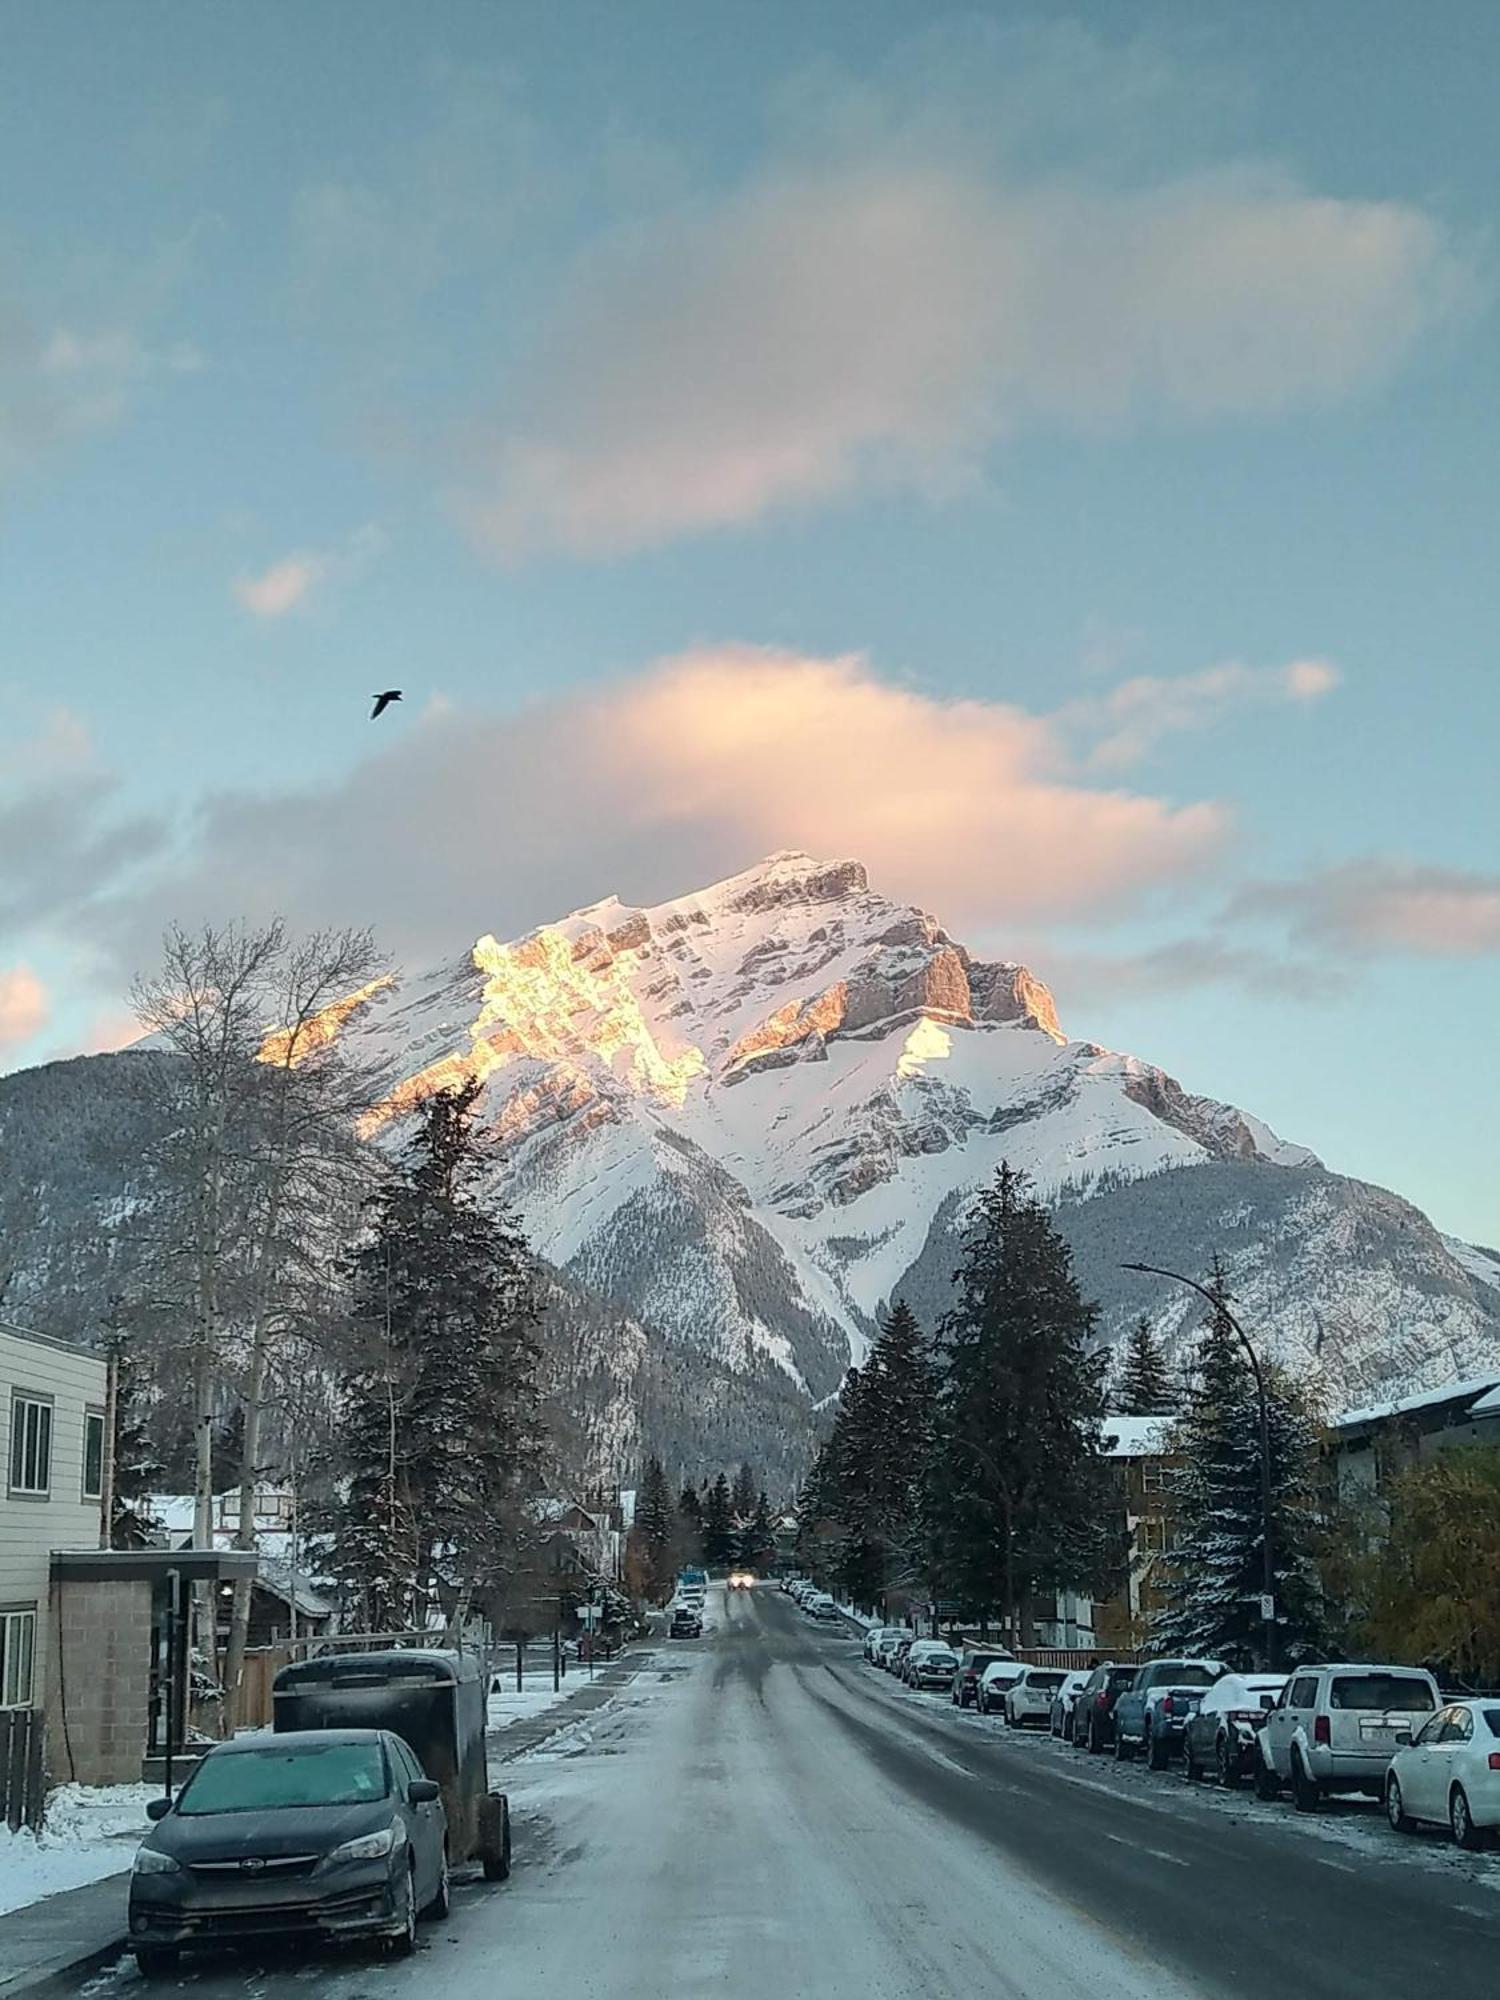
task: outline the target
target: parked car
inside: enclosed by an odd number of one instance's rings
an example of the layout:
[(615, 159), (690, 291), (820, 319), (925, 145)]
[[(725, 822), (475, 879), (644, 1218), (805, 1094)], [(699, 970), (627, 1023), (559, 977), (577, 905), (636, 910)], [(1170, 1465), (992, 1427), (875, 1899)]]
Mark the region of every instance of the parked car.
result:
[(669, 1628), (669, 1638), (697, 1638), (702, 1636), (703, 1622), (700, 1612), (688, 1605), (679, 1605), (673, 1612)]
[(930, 1637), (915, 1637), (898, 1665), (897, 1671), (900, 1678), (909, 1683), (915, 1667), (926, 1655), (935, 1651), (948, 1653), (953, 1659), (955, 1669), (957, 1663), (956, 1658), (946, 1641)]
[(815, 1618), (822, 1615), (824, 1606), (828, 1607), (830, 1613), (836, 1615), (833, 1598), (829, 1593), (821, 1591), (812, 1591), (804, 1595), (800, 1605), (805, 1615)]
[(996, 1713), (1001, 1709), (1006, 1692), (1023, 1671), (1023, 1664), (1013, 1660), (993, 1661), (980, 1676), (977, 1705), (982, 1714)]
[(1114, 1737), (1114, 1708), (1119, 1695), (1131, 1684), (1137, 1671), (1134, 1666), (1115, 1663), (1102, 1663), (1094, 1669), (1076, 1701), (1072, 1719), (1071, 1742), (1093, 1754), (1112, 1748)]
[(1005, 1648), (964, 1646), (958, 1657), (958, 1667), (953, 1680), (951, 1695), (954, 1705), (964, 1708), (976, 1703), (980, 1678), (985, 1668), (994, 1663), (1012, 1659), (1010, 1654)]
[(1181, 1743), (1188, 1716), (1195, 1711), (1203, 1693), (1228, 1671), (1224, 1663), (1216, 1660), (1170, 1660), (1149, 1662), (1138, 1668), (1131, 1682), (1119, 1695), (1114, 1708), (1114, 1751), (1117, 1761), (1126, 1761), (1143, 1751), (1152, 1769), (1163, 1769)]
[(1442, 1703), (1434, 1678), (1424, 1669), (1384, 1664), (1339, 1663), (1300, 1667), (1292, 1676), (1257, 1736), (1256, 1791), (1263, 1798), (1273, 1798), (1288, 1785), (1298, 1810), (1314, 1812), (1326, 1795), (1357, 1793), (1379, 1800), (1384, 1795), (1387, 1771), (1405, 1733), (1415, 1732)]
[(1061, 1685), (1053, 1694), (1049, 1712), (1049, 1734), (1071, 1741), (1071, 1724), (1076, 1700), (1089, 1678), (1087, 1671), (1072, 1671), (1065, 1674)]
[(1206, 1770), (1213, 1771), (1221, 1788), (1234, 1789), (1253, 1773), (1258, 1760), (1257, 1735), (1287, 1681), (1286, 1675), (1255, 1676), (1229, 1673), (1207, 1690), (1194, 1713), (1188, 1717), (1183, 1736), (1184, 1775), (1193, 1782)]
[(917, 1637), (916, 1633), (904, 1633), (887, 1649), (882, 1647), (882, 1661), (888, 1671), (900, 1678), (906, 1657)]
[(183, 1948), (287, 1935), (310, 1939), (381, 1938), (400, 1956), (414, 1951), (419, 1913), (446, 1914), (449, 1894), (446, 1823), (438, 1781), (425, 1775), (408, 1745), (387, 1730), (318, 1729), (241, 1738), (212, 1746), (174, 1799), (152, 1799), (146, 1811), (155, 1824), (136, 1854), (128, 1895), (128, 1932), (140, 1972), (147, 1979), (172, 1971)]
[(1018, 1728), (1030, 1726), (1043, 1727), (1049, 1723), (1052, 1699), (1065, 1677), (1064, 1670), (1027, 1665), (1004, 1693), (1002, 1704), (1004, 1719), (1008, 1726)]
[(1407, 1746), (1396, 1749), (1385, 1782), (1385, 1807), (1390, 1824), (1400, 1832), (1413, 1832), (1418, 1821), (1447, 1825), (1456, 1844), (1471, 1851), (1488, 1845), (1500, 1823), (1500, 1699), (1484, 1697), (1451, 1702), (1429, 1718)]
[(874, 1653), (874, 1663), (885, 1671), (892, 1671), (894, 1658), (899, 1647), (909, 1644), (915, 1635), (905, 1628), (894, 1627), (886, 1629), (883, 1637), (878, 1641)]
[(958, 1658), (951, 1648), (942, 1647), (922, 1653), (908, 1668), (908, 1685), (919, 1690), (931, 1688), (946, 1690), (950, 1689), (958, 1664)]
[(877, 1662), (880, 1647), (889, 1637), (893, 1643), (895, 1638), (904, 1636), (904, 1627), (876, 1625), (867, 1629), (863, 1643), (864, 1658), (872, 1662)]
[(811, 1601), (810, 1606), (811, 1614), (815, 1619), (827, 1621), (837, 1620), (842, 1616), (836, 1603), (831, 1595), (824, 1594)]

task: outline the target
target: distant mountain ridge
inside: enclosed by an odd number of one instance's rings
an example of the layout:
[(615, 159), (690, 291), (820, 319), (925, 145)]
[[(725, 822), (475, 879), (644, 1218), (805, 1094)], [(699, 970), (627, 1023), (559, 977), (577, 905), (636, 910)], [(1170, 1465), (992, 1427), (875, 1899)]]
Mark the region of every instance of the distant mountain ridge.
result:
[[(388, 1145), (426, 1094), (476, 1076), (494, 1199), (508, 1203), (571, 1297), (597, 1303), (588, 1356), (555, 1356), (604, 1457), (663, 1443), (673, 1457), (738, 1384), (739, 1420), (788, 1464), (805, 1445), (808, 1415), (863, 1352), (882, 1304), (903, 1293), (930, 1322), (943, 1310), (968, 1202), (1004, 1159), (1027, 1170), (1055, 1207), (1110, 1341), (1142, 1310), (1175, 1346), (1199, 1318), (1193, 1297), (1118, 1269), (1130, 1257), (1200, 1273), (1219, 1250), (1245, 1313), (1273, 1354), (1323, 1373), (1335, 1403), (1436, 1386), (1500, 1364), (1500, 1258), (1446, 1238), (1399, 1196), (1335, 1174), (1246, 1111), (1192, 1093), (1154, 1065), (1065, 1035), (1045, 985), (1024, 965), (979, 959), (923, 911), (878, 895), (859, 863), (783, 852), (713, 887), (646, 909), (607, 899), (506, 943), (488, 935), (454, 960), (365, 995), (332, 1025), (386, 1065), (394, 1082), (369, 1136)], [(0, 1081), (0, 1270), (9, 1236), (19, 1289), (11, 1310), (74, 1281), (57, 1249), (59, 1226), (85, 1264), (108, 1258), (108, 1204), (130, 1200), (129, 1144), (116, 1170), (37, 1156), (36, 1118), (66, 1127), (92, 1091), (106, 1127), (131, 1122), (98, 1066), (160, 1059), (138, 1055), (61, 1065)], [(30, 1130), (30, 1175), (5, 1145), (20, 1118)]]

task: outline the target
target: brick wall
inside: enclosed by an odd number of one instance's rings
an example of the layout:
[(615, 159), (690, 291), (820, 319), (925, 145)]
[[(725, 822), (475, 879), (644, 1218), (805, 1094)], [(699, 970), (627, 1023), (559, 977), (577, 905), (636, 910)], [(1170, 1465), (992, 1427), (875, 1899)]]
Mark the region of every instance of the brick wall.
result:
[(147, 1743), (151, 1656), (151, 1584), (145, 1579), (92, 1580), (53, 1581), (50, 1602), (51, 1641), (48, 1663), (49, 1760), (53, 1783), (106, 1784), (140, 1782)]

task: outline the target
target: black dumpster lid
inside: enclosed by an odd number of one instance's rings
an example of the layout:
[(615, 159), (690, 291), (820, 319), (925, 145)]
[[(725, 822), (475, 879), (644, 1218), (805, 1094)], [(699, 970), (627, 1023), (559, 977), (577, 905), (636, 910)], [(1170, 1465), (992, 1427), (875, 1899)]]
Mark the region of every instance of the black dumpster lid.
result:
[(275, 1676), (272, 1694), (291, 1693), (302, 1687), (316, 1685), (381, 1685), (396, 1681), (455, 1683), (477, 1679), (479, 1669), (476, 1657), (439, 1649), (390, 1649), (366, 1652), (332, 1652), (282, 1667)]

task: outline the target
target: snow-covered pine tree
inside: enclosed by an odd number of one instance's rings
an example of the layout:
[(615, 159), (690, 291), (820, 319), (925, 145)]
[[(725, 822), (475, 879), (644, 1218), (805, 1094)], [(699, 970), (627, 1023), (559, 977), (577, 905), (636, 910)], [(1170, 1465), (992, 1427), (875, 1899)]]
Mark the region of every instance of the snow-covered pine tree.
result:
[[(1216, 1258), (1208, 1286), (1214, 1300), (1196, 1351), (1197, 1366), (1188, 1404), (1169, 1434), (1172, 1452), (1181, 1460), (1172, 1489), (1176, 1537), (1166, 1581), (1167, 1607), (1152, 1624), (1152, 1642), (1163, 1649), (1262, 1665), (1264, 1631), (1259, 1600), (1263, 1585), (1263, 1533), (1258, 1404), (1253, 1377), (1225, 1307), (1228, 1296), (1226, 1277)], [(1317, 1432), (1305, 1394), (1282, 1372), (1270, 1366), (1266, 1370), (1271, 1469), (1272, 1536), (1279, 1660), (1302, 1658), (1317, 1639), (1320, 1620), (1318, 1585), (1312, 1559)]]
[(1088, 1586), (1107, 1565), (1110, 1470), (1101, 1450), (1103, 1357), (1089, 1351), (1097, 1309), (1083, 1301), (1072, 1274), (1070, 1252), (1022, 1175), (1003, 1163), (993, 1186), (982, 1195), (966, 1238), (955, 1301), (939, 1329), (944, 1359), (929, 1495), (935, 1565), (946, 1590), (982, 1615), (998, 1604), (1024, 1641), (1029, 1638), (1031, 1596), (1039, 1589)]
[(1109, 1406), (1114, 1415), (1163, 1416), (1176, 1414), (1178, 1399), (1161, 1345), (1153, 1335), (1149, 1319), (1142, 1314), (1129, 1331), (1118, 1371), (1109, 1390)]
[(676, 1569), (701, 1566), (704, 1560), (702, 1504), (696, 1487), (690, 1482), (685, 1482), (677, 1502), (673, 1546)]
[(732, 1516), (731, 1491), (727, 1478), (721, 1470), (710, 1489), (703, 1511), (703, 1543), (705, 1564), (721, 1568), (731, 1563), (736, 1555), (736, 1539)]
[[(388, 1475), (390, 1452), (374, 1463), (381, 1391), (395, 1420), (396, 1505), (391, 1517), (408, 1519), (415, 1544), (413, 1614), (420, 1625), (439, 1604), (451, 1622), (501, 1579), (513, 1559), (523, 1501), (534, 1485), (539, 1447), (534, 1329), (537, 1316), (534, 1268), (524, 1241), (509, 1221), (484, 1210), (477, 1200), (483, 1161), (470, 1125), (480, 1085), (472, 1082), (427, 1100), (398, 1169), (367, 1205), (371, 1227), (353, 1256), (354, 1316), (374, 1348), (374, 1366), (351, 1385), (341, 1426), (351, 1450), (345, 1469), (361, 1485)], [(361, 1540), (369, 1530), (351, 1519), (353, 1486), (341, 1532)]]

